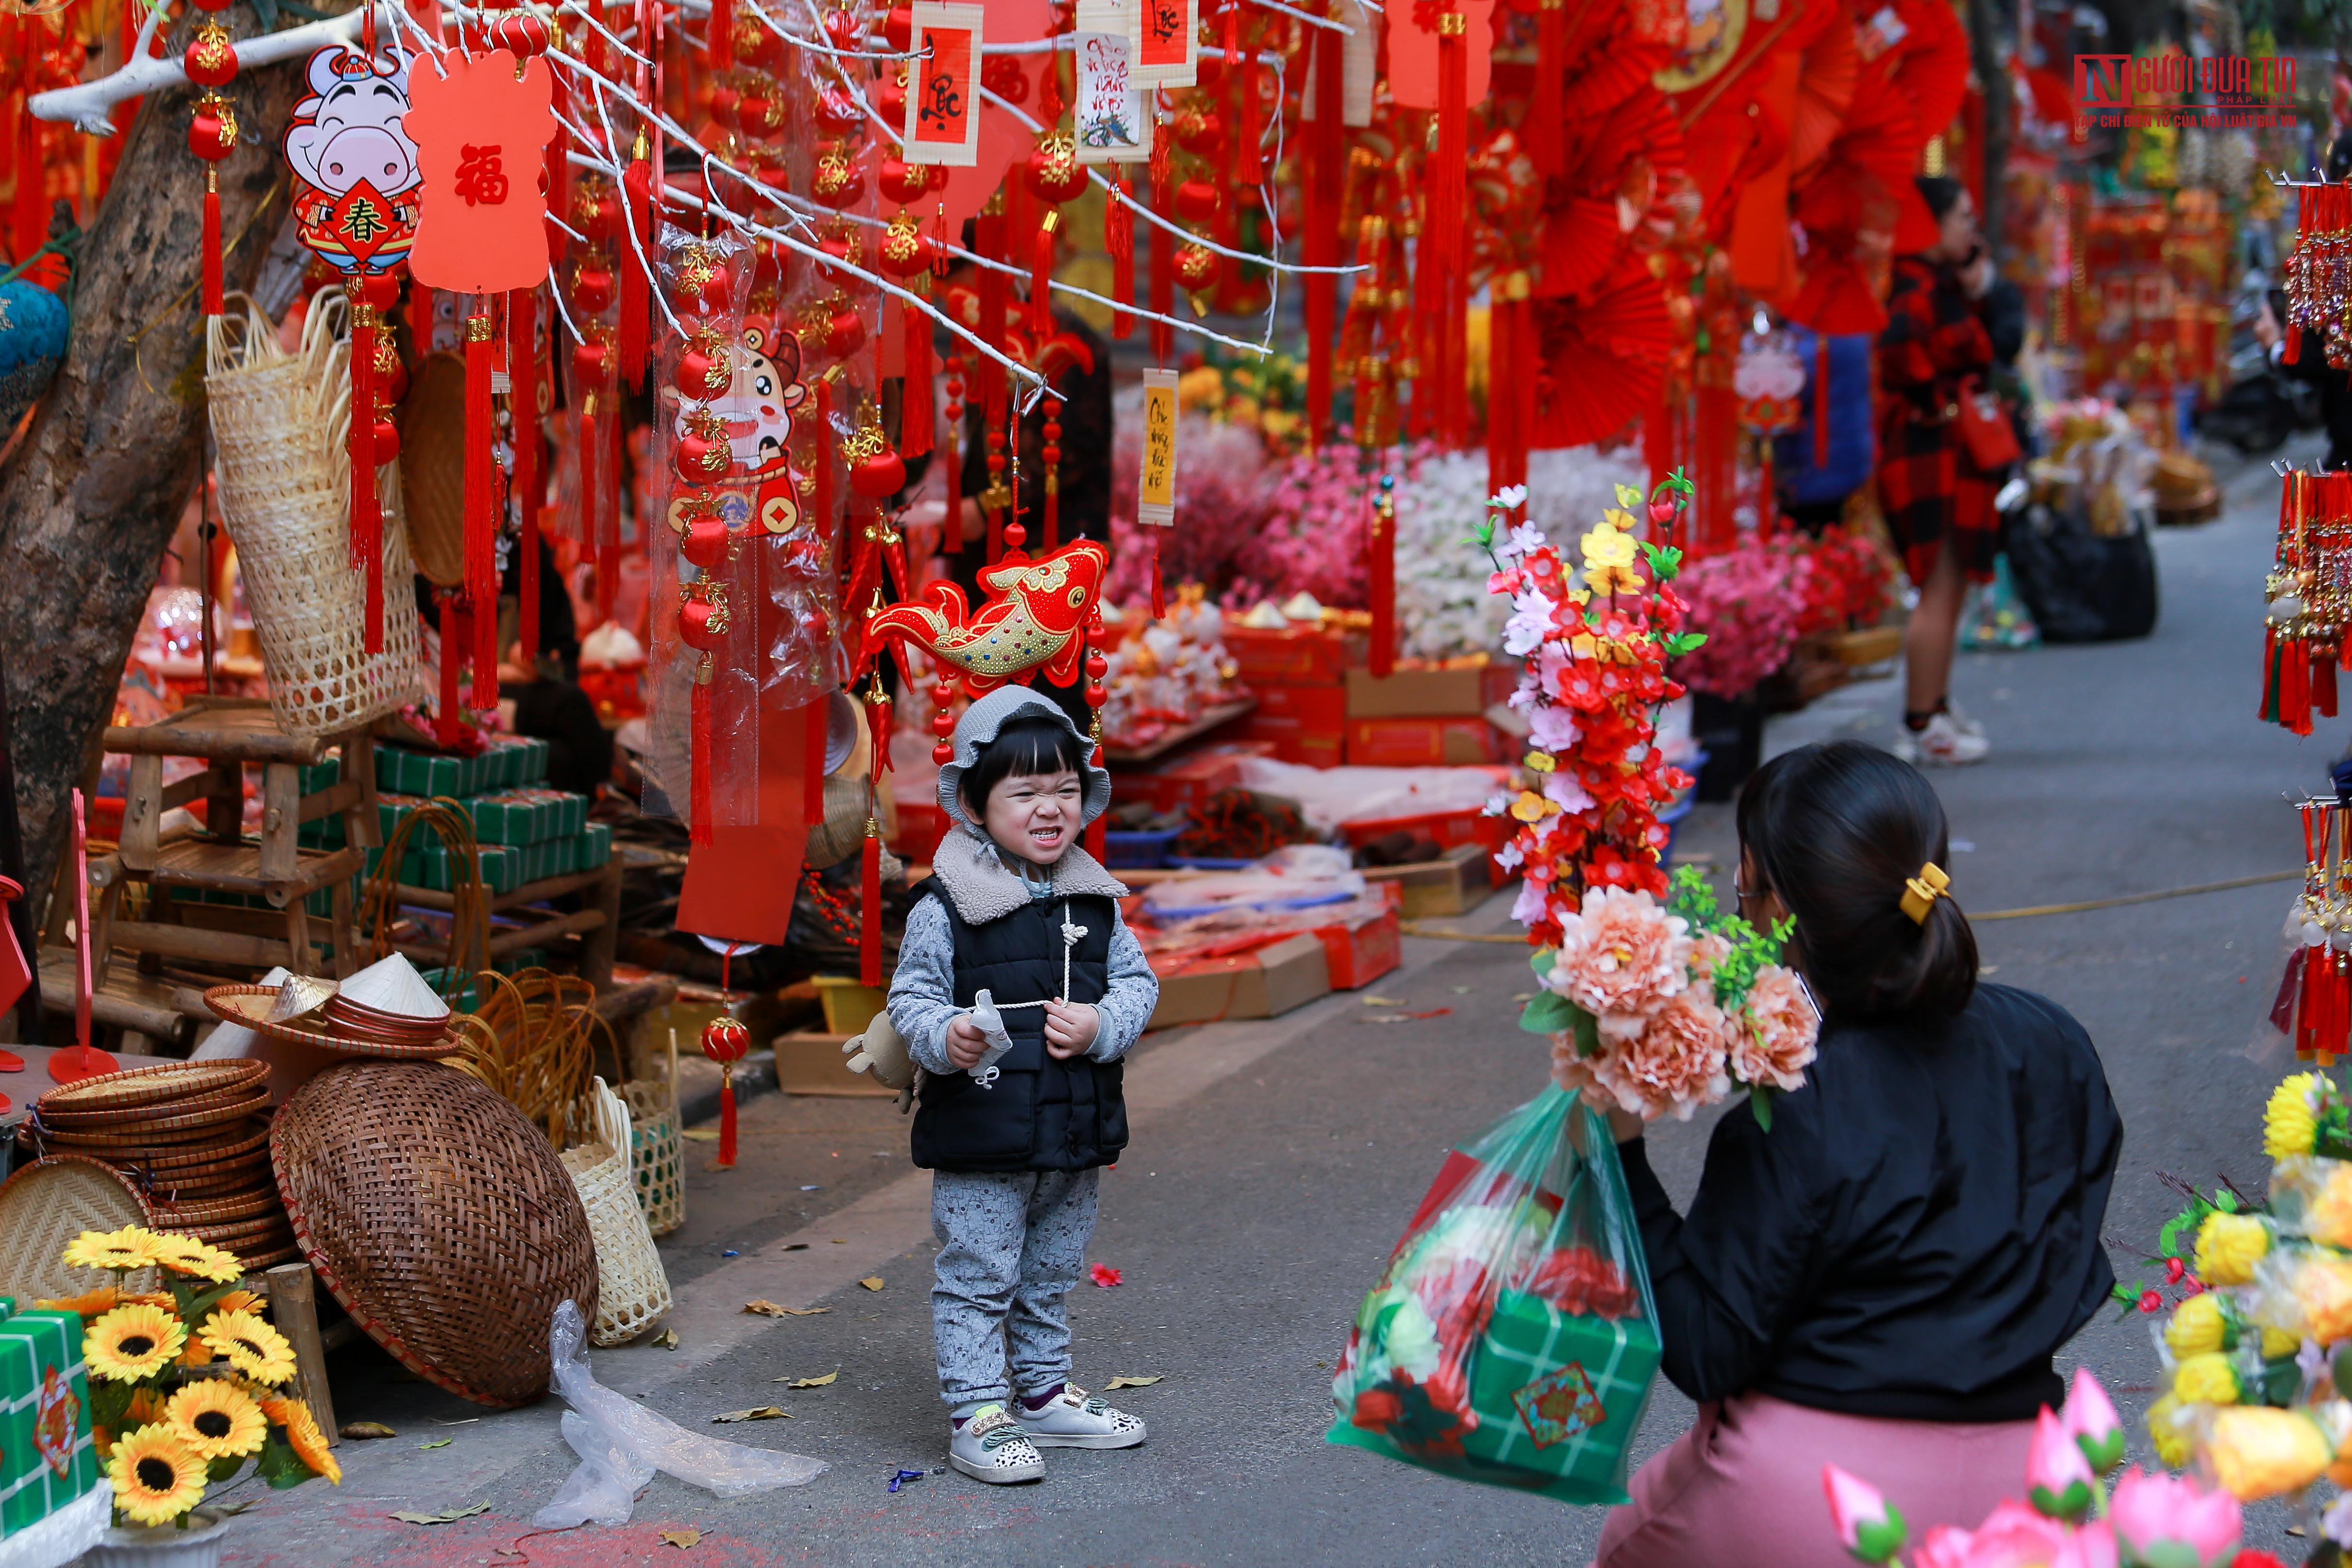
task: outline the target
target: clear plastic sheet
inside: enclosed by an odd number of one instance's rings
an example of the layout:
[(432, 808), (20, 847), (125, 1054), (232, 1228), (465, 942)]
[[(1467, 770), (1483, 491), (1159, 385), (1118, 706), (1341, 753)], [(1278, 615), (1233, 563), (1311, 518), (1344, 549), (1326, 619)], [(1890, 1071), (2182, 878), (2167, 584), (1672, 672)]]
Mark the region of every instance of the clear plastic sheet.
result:
[(572, 1409), (563, 1416), (563, 1435), (583, 1461), (532, 1522), (537, 1529), (560, 1529), (588, 1521), (614, 1525), (628, 1521), (635, 1495), (656, 1469), (726, 1500), (809, 1482), (830, 1468), (822, 1460), (790, 1453), (761, 1449), (691, 1432), (596, 1382), (585, 1353), (585, 1328), (579, 1307), (568, 1299), (557, 1305), (550, 1332), (553, 1385)]

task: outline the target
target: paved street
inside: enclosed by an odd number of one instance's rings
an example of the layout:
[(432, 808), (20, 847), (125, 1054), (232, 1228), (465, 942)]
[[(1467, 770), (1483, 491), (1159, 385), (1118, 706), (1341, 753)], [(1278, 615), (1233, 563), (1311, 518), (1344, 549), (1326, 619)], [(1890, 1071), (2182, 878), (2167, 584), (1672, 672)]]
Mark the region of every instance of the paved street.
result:
[[(251, 1564), (780, 1564), (1584, 1563), (1598, 1536), (1601, 1514), (1452, 1482), (1325, 1443), (1330, 1369), (1355, 1307), (1444, 1153), (1542, 1086), (1546, 1047), (1513, 1026), (1528, 978), (1517, 946), (1414, 940), (1377, 994), (1448, 1016), (1379, 1026), (1360, 996), (1339, 994), (1278, 1021), (1177, 1031), (1148, 1040), (1129, 1078), (1135, 1139), (1106, 1188), (1093, 1258), (1125, 1272), (1118, 1289), (1081, 1286), (1074, 1304), (1082, 1384), (1137, 1373), (1165, 1381), (1117, 1396), (1153, 1427), (1138, 1452), (1052, 1452), (1043, 1485), (993, 1491), (950, 1472), (886, 1492), (894, 1470), (942, 1466), (945, 1423), (930, 1371), (927, 1184), (907, 1165), (904, 1125), (886, 1101), (760, 1100), (746, 1108), (742, 1168), (694, 1174), (689, 1226), (664, 1246), (679, 1293), (678, 1347), (599, 1353), (598, 1376), (692, 1427), (824, 1458), (834, 1468), (809, 1487), (727, 1503), (658, 1478), (625, 1529), (527, 1537), (528, 1520), (571, 1468), (553, 1405), (489, 1415), (396, 1373), (369, 1347), (336, 1357), (340, 1417), (388, 1422), (398, 1438), (341, 1447), (346, 1486), (252, 1497), (227, 1561)], [(2275, 512), (2275, 486), (2260, 468), (2238, 475), (2223, 521), (2159, 538), (2164, 611), (2155, 637), (2138, 644), (1962, 657), (1957, 697), (1990, 725), (1996, 750), (1984, 767), (1934, 775), (1954, 822), (1954, 895), (1975, 912), (2098, 899), (2296, 868), (2300, 838), (2284, 795), (2323, 784), (2344, 725), (2303, 741), (2258, 722), (2261, 588)], [(2259, 1106), (2286, 1063), (2247, 1054), (2279, 972), (2285, 883), (2087, 913), (1984, 923), (1978, 933), (1989, 975), (2050, 994), (2083, 1018), (2103, 1052), (2129, 1133), (2108, 1226), (2120, 1273), (2176, 1205), (2155, 1174), (2260, 1182)], [(2136, 1415), (2155, 1367), (2145, 1321), (2105, 1316), (2073, 1344)], [(1889, 740), (1898, 699), (1886, 684), (1847, 692), (1774, 729), (1776, 746), (1843, 731)], [(1680, 1196), (1696, 1177), (1705, 1122), (1655, 1132), (1655, 1162)], [(1681, 847), (1723, 869), (1731, 858), (1727, 806), (1696, 813)], [(1687, 1425), (1691, 1406), (1662, 1384), (1640, 1440), (1646, 1456)], [(393, 1510), (462, 1509), (487, 1500), (488, 1513), (434, 1527), (394, 1521)], [(711, 1414), (772, 1402), (792, 1419), (713, 1429)], [(754, 1297), (828, 1311), (772, 1321), (740, 1311)], [(1509, 929), (1504, 894), (1461, 926)], [(2284, 1519), (2269, 1510), (2248, 1543), (2277, 1547)], [(837, 1383), (795, 1393), (774, 1381), (838, 1370)], [(681, 1552), (657, 1538), (690, 1527), (701, 1540)]]

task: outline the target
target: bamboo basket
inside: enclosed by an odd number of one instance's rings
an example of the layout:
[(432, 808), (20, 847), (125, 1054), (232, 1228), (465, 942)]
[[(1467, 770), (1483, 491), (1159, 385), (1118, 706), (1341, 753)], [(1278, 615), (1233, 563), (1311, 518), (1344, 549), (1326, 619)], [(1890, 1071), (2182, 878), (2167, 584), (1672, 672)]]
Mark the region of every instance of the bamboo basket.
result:
[(378, 489), (383, 510), (383, 638), (382, 653), (369, 657), (364, 647), (365, 581), (349, 559), (349, 310), (339, 289), (314, 296), (297, 355), (279, 350), (272, 323), (250, 299), (207, 323), (206, 396), (216, 446), (221, 510), (236, 548), (266, 668), (272, 712), (281, 729), (297, 737), (347, 732), (422, 695), (410, 556), (395, 464), (379, 468)]
[(624, 1083), (620, 1090), (631, 1111), (632, 1167), (639, 1202), (651, 1235), (657, 1237), (677, 1230), (685, 1221), (685, 1178), (677, 1088), (677, 1033), (670, 1031), (667, 1082), (639, 1079)]
[(600, 1078), (593, 1078), (582, 1118), (590, 1139), (565, 1150), (561, 1159), (576, 1184), (593, 1242), (599, 1279), (598, 1306), (590, 1338), (598, 1347), (623, 1344), (646, 1332), (674, 1304), (670, 1288), (639, 1202), (632, 1169), (630, 1117), (625, 1102)]

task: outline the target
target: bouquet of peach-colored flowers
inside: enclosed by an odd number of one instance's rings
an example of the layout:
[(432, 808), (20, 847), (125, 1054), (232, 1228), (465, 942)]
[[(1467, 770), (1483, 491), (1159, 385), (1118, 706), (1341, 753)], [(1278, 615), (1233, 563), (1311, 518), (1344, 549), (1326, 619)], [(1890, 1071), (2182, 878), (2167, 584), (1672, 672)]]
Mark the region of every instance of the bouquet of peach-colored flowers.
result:
[(1759, 931), (1737, 915), (1720, 911), (1713, 889), (1700, 872), (1686, 866), (1675, 873), (1664, 905), (1646, 890), (1603, 886), (1589, 887), (1578, 910), (1560, 920), (1560, 942), (1540, 949), (1530, 961), (1544, 987), (1527, 1006), (1521, 1026), (1552, 1036), (1554, 1081), (1596, 1103), (1653, 1119), (1670, 1114), (1680, 1121), (1727, 1096), (1736, 1082), (1748, 1089), (1757, 1120), (1769, 1129), (1771, 1094), (1798, 1089), (1814, 1055), (1820, 1018), (1801, 982), (1779, 962), (1789, 928)]

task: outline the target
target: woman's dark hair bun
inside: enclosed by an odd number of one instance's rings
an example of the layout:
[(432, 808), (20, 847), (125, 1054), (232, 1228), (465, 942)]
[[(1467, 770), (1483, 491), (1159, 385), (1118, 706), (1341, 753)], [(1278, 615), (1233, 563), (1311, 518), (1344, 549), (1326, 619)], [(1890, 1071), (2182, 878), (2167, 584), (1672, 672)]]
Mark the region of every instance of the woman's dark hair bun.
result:
[(1857, 740), (1810, 744), (1775, 758), (1748, 779), (1738, 805), (1738, 836), (1797, 923), (1794, 956), (1827, 1014), (1839, 1018), (1956, 1015), (1967, 1006), (1978, 979), (1979, 957), (1971, 926), (1948, 892), (1932, 900), (1925, 921), (1914, 921), (1901, 907), (1907, 882), (1930, 862), (1948, 869), (1948, 828), (1939, 798), (1916, 768)]
[(1965, 188), (1959, 181), (1948, 175), (1914, 175), (1915, 187), (1934, 217), (1940, 222), (1958, 201)]

